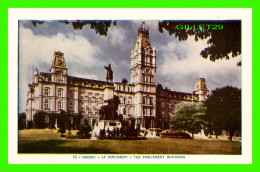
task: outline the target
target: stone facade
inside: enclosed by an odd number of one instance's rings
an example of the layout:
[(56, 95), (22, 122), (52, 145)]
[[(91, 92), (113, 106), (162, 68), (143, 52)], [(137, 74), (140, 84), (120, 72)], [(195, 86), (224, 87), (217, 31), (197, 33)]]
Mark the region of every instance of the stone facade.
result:
[[(27, 97), (26, 118), (28, 128), (35, 127), (33, 123), (35, 115), (40, 112), (45, 112), (43, 119), (47, 127), (58, 127), (56, 119), (62, 109), (69, 115), (71, 126), (76, 129), (79, 124), (87, 123), (93, 127), (99, 120), (99, 110), (101, 106), (105, 104), (105, 100), (111, 99), (116, 94), (119, 98), (121, 103), (118, 109), (118, 114), (122, 115), (124, 120), (128, 121), (130, 125), (140, 129), (157, 128), (168, 129), (170, 116), (176, 105), (181, 102), (205, 101), (209, 92), (206, 85), (205, 78), (197, 79), (195, 91), (191, 93), (176, 92), (162, 87), (159, 83), (156, 87), (156, 49), (152, 48), (149, 36), (149, 28), (143, 23), (138, 30), (138, 35), (136, 44), (131, 53), (131, 66), (130, 70), (131, 76), (131, 80), (129, 84), (127, 80), (120, 82), (94, 80), (69, 76), (65, 61), (64, 54), (60, 52), (55, 52), (50, 73), (39, 73), (37, 69), (35, 70), (33, 83), (28, 85), (29, 89)], [(51, 123), (51, 114), (55, 119)]]
[(170, 118), (171, 116), (174, 112), (175, 107), (180, 103), (189, 102), (203, 102), (207, 99), (209, 94), (209, 90), (207, 89), (206, 82), (204, 78), (198, 78), (196, 82), (196, 86), (195, 91), (192, 92), (194, 93), (188, 93), (173, 91), (167, 88), (163, 88), (161, 84), (157, 84), (156, 97), (156, 104), (157, 108), (156, 115), (156, 128), (167, 129), (171, 128), (170, 127)]

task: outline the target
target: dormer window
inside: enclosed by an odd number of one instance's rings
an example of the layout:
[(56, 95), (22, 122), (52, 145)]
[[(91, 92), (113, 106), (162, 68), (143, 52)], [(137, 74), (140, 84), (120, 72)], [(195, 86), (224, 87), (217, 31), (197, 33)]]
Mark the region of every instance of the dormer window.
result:
[(63, 81), (63, 76), (62, 72), (57, 72), (56, 79), (58, 83), (62, 83)]

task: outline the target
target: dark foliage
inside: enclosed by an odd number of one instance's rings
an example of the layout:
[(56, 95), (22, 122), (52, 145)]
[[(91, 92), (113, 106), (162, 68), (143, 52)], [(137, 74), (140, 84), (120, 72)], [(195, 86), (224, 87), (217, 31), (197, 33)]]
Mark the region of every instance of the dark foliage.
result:
[(18, 129), (21, 130), (26, 128), (26, 116), (25, 112), (18, 114)]
[(66, 125), (67, 121), (66, 114), (64, 110), (61, 110), (60, 113), (59, 118), (59, 122), (60, 130), (57, 132), (60, 132), (62, 135), (62, 137), (65, 132), (66, 134)]
[(45, 121), (46, 116), (47, 116), (49, 115), (45, 112), (37, 112), (39, 113), (35, 113), (33, 119), (33, 128), (41, 129), (46, 128), (50, 125)]
[(231, 139), (232, 141), (232, 137), (235, 130), (240, 131), (241, 131), (241, 90), (230, 86), (227, 86), (222, 88), (218, 88), (214, 90), (205, 103), (205, 105), (207, 108), (206, 114), (204, 117), (205, 121), (207, 121), (207, 127), (209, 131), (213, 131), (211, 130), (218, 131), (225, 130), (229, 131)]
[(189, 104), (183, 103), (178, 105), (175, 110), (175, 114), (171, 117), (171, 127), (173, 130), (186, 131), (192, 133), (192, 137), (194, 137), (194, 134), (200, 132), (204, 123), (202, 119), (202, 117), (205, 113), (205, 107), (203, 103), (201, 102), (199, 103), (187, 103)]
[(79, 132), (77, 132), (78, 138), (81, 139), (89, 139), (91, 135), (90, 134), (91, 130), (92, 131), (90, 126), (88, 125), (83, 125), (85, 126), (81, 126)]

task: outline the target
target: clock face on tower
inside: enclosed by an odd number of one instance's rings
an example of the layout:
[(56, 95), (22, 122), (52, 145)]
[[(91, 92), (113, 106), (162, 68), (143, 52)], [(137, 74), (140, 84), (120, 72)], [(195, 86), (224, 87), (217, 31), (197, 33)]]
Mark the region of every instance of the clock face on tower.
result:
[(58, 61), (58, 65), (62, 65), (63, 62), (60, 60)]

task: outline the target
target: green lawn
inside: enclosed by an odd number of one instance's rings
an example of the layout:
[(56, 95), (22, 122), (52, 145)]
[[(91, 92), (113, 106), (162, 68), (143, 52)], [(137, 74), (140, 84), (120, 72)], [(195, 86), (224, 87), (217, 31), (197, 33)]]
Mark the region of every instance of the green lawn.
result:
[(45, 130), (19, 130), (18, 153), (59, 153), (57, 154), (65, 153), (73, 153), (96, 154), (233, 154), (241, 154), (241, 143), (237, 142), (223, 141), (212, 141), (208, 140), (196, 139), (174, 139), (160, 138), (144, 140), (77, 140), (72, 140), (60, 139), (60, 134), (55, 131)]

